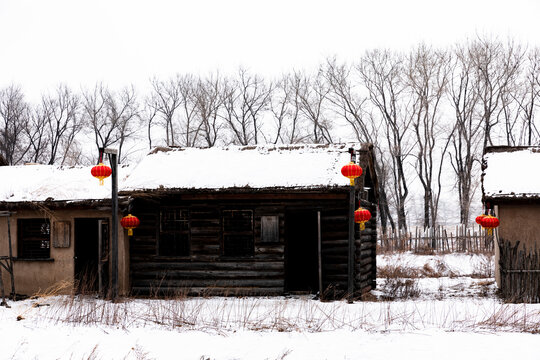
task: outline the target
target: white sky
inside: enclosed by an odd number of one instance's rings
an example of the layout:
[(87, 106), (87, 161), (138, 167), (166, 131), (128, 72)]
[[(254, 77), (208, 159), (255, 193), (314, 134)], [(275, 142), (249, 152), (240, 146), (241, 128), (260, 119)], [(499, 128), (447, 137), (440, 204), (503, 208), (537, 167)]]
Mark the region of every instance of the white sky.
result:
[(344, 60), (353, 60), (369, 48), (386, 48), (407, 49), (422, 41), (438, 46), (448, 45), (482, 33), (504, 38), (511, 36), (532, 46), (540, 46), (540, 1), (528, 0), (459, 0), (449, 1), (425, 0), (378, 0), (286, 1), (200, 0), (196, 1), (140, 0), (0, 0), (0, 87), (13, 83), (21, 85), (30, 99), (37, 99), (41, 93), (63, 82), (74, 87), (91, 86), (97, 81), (103, 81), (115, 88), (133, 83), (142, 91), (152, 75), (163, 76), (191, 72), (204, 74), (217, 69), (227, 74), (241, 65), (270, 77), (294, 69), (312, 69), (328, 56), (335, 55)]

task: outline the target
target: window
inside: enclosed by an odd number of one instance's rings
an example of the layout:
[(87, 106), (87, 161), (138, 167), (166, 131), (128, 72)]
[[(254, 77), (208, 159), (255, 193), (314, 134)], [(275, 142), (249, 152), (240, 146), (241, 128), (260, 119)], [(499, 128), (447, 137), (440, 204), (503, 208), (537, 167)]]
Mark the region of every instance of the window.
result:
[(253, 210), (224, 210), (222, 214), (223, 226), (223, 256), (254, 256), (253, 228)]
[(19, 219), (17, 224), (18, 240), (18, 248), (17, 253), (19, 258), (30, 259), (45, 259), (50, 258), (50, 224), (49, 219)]
[(53, 221), (53, 227), (52, 242), (54, 248), (70, 248), (70, 225), (71, 225), (70, 221)]
[(261, 240), (260, 238), (261, 243), (272, 243), (279, 242), (279, 216), (261, 216)]
[(189, 210), (178, 208), (165, 208), (161, 210), (160, 217), (159, 251), (159, 255), (164, 256), (190, 256), (190, 215)]

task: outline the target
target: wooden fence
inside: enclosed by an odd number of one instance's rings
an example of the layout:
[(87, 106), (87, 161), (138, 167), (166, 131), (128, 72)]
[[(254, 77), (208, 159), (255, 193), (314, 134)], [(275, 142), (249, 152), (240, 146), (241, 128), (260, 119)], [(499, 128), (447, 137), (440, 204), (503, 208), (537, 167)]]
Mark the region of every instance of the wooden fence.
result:
[(411, 251), (417, 253), (442, 253), (459, 252), (482, 253), (493, 253), (494, 249), (493, 237), (479, 227), (472, 227), (456, 226), (452, 228), (439, 226), (435, 228), (429, 228), (425, 230), (422, 228), (417, 228), (412, 231), (388, 231), (384, 233), (379, 228), (378, 237), (378, 251), (384, 252), (403, 251)]
[(500, 259), (499, 263), (500, 271), (500, 286), (501, 296), (507, 301), (521, 303), (521, 302), (530, 303), (540, 303), (540, 251), (537, 249), (528, 249), (519, 246), (519, 241), (514, 244), (503, 240), (500, 247)]

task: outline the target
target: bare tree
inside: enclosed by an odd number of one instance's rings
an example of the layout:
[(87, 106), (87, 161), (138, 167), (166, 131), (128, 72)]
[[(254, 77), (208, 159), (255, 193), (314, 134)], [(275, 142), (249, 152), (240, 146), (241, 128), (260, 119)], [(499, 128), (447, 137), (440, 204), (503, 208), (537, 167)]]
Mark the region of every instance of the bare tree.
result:
[(297, 86), (295, 90), (298, 94), (300, 108), (300, 112), (310, 125), (310, 142), (317, 143), (333, 143), (331, 132), (332, 124), (326, 115), (325, 108), (330, 87), (325, 78), (323, 69), (319, 69), (316, 75), (310, 76), (300, 72), (295, 72), (293, 85)]
[(144, 107), (141, 112), (141, 117), (142, 121), (146, 124), (148, 144), (150, 149), (152, 148), (152, 129), (155, 124), (154, 120), (158, 114), (157, 105), (154, 101), (155, 101), (155, 97), (151, 96), (145, 100)]
[(196, 90), (197, 92), (197, 80), (191, 75), (186, 75), (179, 78), (179, 86), (181, 103), (179, 111), (181, 135), (180, 146), (191, 147), (196, 145), (202, 125), (202, 122), (196, 121), (197, 103)]
[(26, 155), (30, 147), (29, 143), (25, 137), (25, 130), (28, 126), (30, 115), (29, 105), (25, 101), (23, 92), (19, 87), (12, 85), (8, 87), (0, 90), (0, 154), (9, 165), (14, 165), (20, 163)]
[(443, 131), (440, 122), (440, 109), (447, 85), (449, 68), (448, 63), (448, 54), (444, 51), (433, 50), (425, 45), (421, 45), (410, 53), (407, 64), (407, 76), (412, 98), (414, 102), (413, 113), (414, 117), (413, 126), (416, 137), (416, 169), (418, 177), (424, 190), (424, 228), (432, 227), (436, 225), (439, 201), (442, 188), (441, 180), (443, 164), (451, 136)]
[(388, 221), (393, 230), (395, 226), (390, 210), (386, 191), (388, 176), (387, 166), (383, 161), (384, 158), (378, 143), (380, 122), (379, 125), (372, 113), (366, 110), (366, 101), (369, 99), (365, 96), (361, 95), (362, 89), (359, 89), (360, 81), (354, 81), (355, 77), (353, 71), (356, 70), (345, 64), (338, 64), (335, 59), (327, 59), (325, 75), (330, 86), (331, 90), (329, 93), (328, 99), (337, 115), (343, 117), (351, 127), (356, 138), (360, 142), (366, 142), (374, 144), (374, 148), (378, 153), (374, 166), (377, 174), (379, 189), (379, 214), (383, 231), (386, 232)]
[(117, 93), (113, 93), (101, 84), (97, 84), (93, 91), (84, 93), (84, 115), (94, 134), (96, 146), (105, 148), (114, 145), (118, 147), (118, 155), (119, 163), (125, 160), (122, 153), (126, 140), (134, 136), (138, 129), (139, 111), (138, 105), (133, 87), (124, 89)]
[(453, 51), (453, 55), (451, 63), (451, 73), (449, 87), (449, 95), (455, 118), (452, 134), (450, 161), (456, 177), (456, 186), (458, 190), (461, 224), (467, 225), (469, 220), (471, 202), (473, 194), (473, 181), (477, 174), (477, 168), (474, 164), (479, 164), (479, 159), (481, 155), (482, 142), (484, 138), (484, 129), (482, 120), (475, 116), (479, 101), (478, 86), (474, 68), (474, 63), (470, 58), (468, 51), (462, 46), (456, 46)]
[(151, 82), (153, 90), (152, 101), (147, 102), (151, 105), (155, 106), (155, 110), (159, 113), (160, 116), (166, 131), (166, 144), (169, 146), (175, 146), (175, 130), (174, 119), (177, 109), (182, 105), (181, 84), (179, 80), (179, 75), (175, 79), (171, 79), (167, 81), (161, 81), (154, 78)]
[(241, 145), (258, 144), (264, 136), (261, 132), (262, 125), (262, 116), (264, 111), (268, 106), (272, 91), (272, 87), (266, 84), (263, 78), (257, 75), (251, 75), (246, 69), (241, 68), (236, 79), (227, 82), (224, 86), (224, 119), (231, 131), (233, 136), (233, 142)]
[(405, 202), (409, 193), (408, 182), (405, 171), (405, 162), (410, 150), (409, 140), (412, 118), (410, 98), (406, 92), (407, 88), (404, 78), (403, 59), (401, 55), (385, 51), (374, 50), (366, 53), (357, 68), (363, 83), (367, 90), (370, 101), (378, 111), (385, 126), (384, 135), (393, 171), (393, 187), (395, 198), (399, 229), (407, 229)]
[(300, 113), (299, 78), (293, 75), (285, 74), (275, 83), (273, 95), (270, 100), (270, 110), (275, 121), (275, 134), (273, 144), (281, 143), (291, 144), (304, 142), (307, 136), (303, 128), (302, 118)]
[(540, 48), (535, 48), (527, 55), (527, 67), (521, 83), (516, 86), (516, 91), (510, 94), (518, 104), (519, 108), (517, 112), (521, 118), (522, 124), (518, 137), (518, 145), (531, 145), (540, 143), (540, 133), (538, 128), (535, 123), (535, 116), (536, 110), (539, 106), (540, 90)]
[(36, 163), (41, 163), (47, 161), (48, 156), (47, 152), (49, 145), (49, 139), (47, 129), (48, 131), (45, 112), (41, 106), (37, 106), (32, 109), (29, 120), (26, 124), (24, 130), (29, 143), (29, 150), (28, 157), (31, 162)]
[(72, 92), (66, 85), (59, 85), (54, 96), (42, 96), (42, 102), (43, 116), (47, 127), (49, 151), (48, 153), (49, 157), (48, 164), (52, 165), (56, 161), (59, 150), (62, 145), (68, 146), (68, 148), (63, 150), (64, 154), (69, 152), (69, 147), (73, 142), (75, 136), (79, 133), (82, 128), (79, 111), (80, 103), (79, 97)]
[(195, 107), (195, 115), (198, 119), (196, 123), (200, 124), (200, 131), (203, 141), (207, 147), (213, 147), (220, 138), (222, 126), (221, 120), (218, 115), (223, 105), (224, 98), (223, 91), (223, 80), (219, 74), (215, 74), (205, 79), (199, 78), (193, 95)]
[(479, 104), (484, 128), (484, 132), (483, 148), (489, 145), (493, 145), (492, 136), (492, 129), (497, 123), (497, 117), (493, 116), (497, 111), (503, 97), (510, 90), (510, 86), (519, 74), (519, 69), (523, 61), (525, 52), (520, 46), (510, 41), (505, 48), (504, 44), (498, 41), (492, 41), (485, 39), (480, 39), (468, 45), (469, 58), (473, 62), (476, 75), (479, 80), (475, 83), (478, 87)]

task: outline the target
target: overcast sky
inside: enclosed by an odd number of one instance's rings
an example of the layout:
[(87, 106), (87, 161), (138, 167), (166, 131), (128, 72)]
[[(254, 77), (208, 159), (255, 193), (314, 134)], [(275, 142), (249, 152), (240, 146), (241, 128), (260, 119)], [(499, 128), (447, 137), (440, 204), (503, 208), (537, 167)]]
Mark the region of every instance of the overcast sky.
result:
[(540, 46), (540, 1), (528, 0), (465, 0), (443, 1), (432, 0), (310, 1), (203, 0), (195, 1), (151, 0), (145, 1), (115, 0), (0, 0), (0, 87), (13, 83), (21, 85), (31, 99), (62, 82), (74, 87), (91, 86), (97, 81), (103, 81), (115, 88), (133, 83), (143, 91), (149, 77), (191, 72), (204, 74), (212, 71), (231, 72), (241, 65), (268, 76), (273, 76), (294, 69), (312, 69), (328, 56), (336, 55), (342, 60), (353, 60), (369, 48), (392, 48), (406, 50), (422, 41), (437, 46), (446, 46), (480, 34), (503, 37), (511, 36), (531, 46)]

